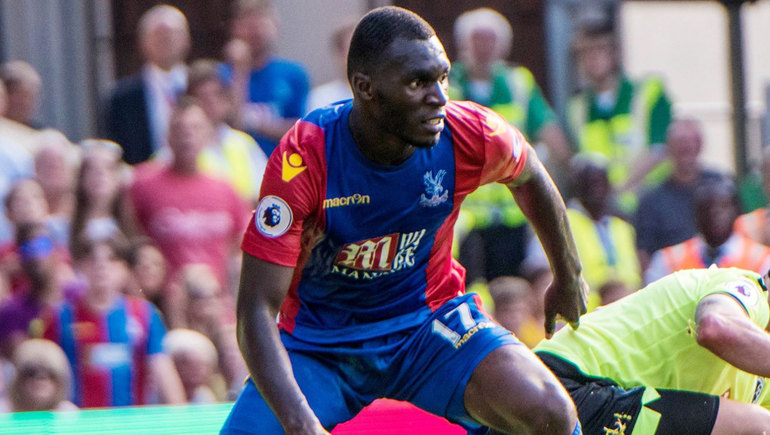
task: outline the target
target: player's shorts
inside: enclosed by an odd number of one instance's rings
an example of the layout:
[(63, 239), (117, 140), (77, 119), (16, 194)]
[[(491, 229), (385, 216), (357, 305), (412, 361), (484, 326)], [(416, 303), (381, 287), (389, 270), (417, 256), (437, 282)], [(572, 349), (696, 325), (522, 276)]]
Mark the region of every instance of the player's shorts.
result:
[(622, 388), (610, 379), (584, 375), (573, 363), (546, 352), (538, 352), (537, 355), (556, 376), (569, 393), (577, 408), (579, 420), (585, 434), (670, 434), (707, 435), (711, 433), (716, 421), (719, 405), (719, 397), (702, 393), (674, 390), (666, 390), (643, 386), (627, 389)]
[[(281, 338), (288, 351), (295, 378), (299, 386), (322, 425), (329, 430), (355, 416), (358, 412), (377, 398), (387, 398), (409, 402), (422, 409), (461, 425), (470, 431), (487, 431), (467, 414), (464, 404), (464, 393), (466, 385), (475, 367), (492, 351), (504, 345), (522, 345), (514, 335), (490, 319), (477, 304), (477, 298), (473, 293), (452, 299), (439, 308), (419, 327), (368, 340), (333, 346), (300, 342), (288, 333), (282, 332)], [(283, 429), (253, 383), (249, 380), (238, 398), (222, 429), (222, 434), (283, 434)]]

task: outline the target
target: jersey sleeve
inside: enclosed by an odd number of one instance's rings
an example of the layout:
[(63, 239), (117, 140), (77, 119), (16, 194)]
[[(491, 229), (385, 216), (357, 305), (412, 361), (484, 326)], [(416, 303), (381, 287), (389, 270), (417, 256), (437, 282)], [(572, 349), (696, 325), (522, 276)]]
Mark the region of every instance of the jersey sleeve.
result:
[(480, 114), (481, 124), (486, 156), (481, 179), (483, 184), (489, 182), (510, 183), (520, 175), (526, 162), (529, 145), (521, 132), (512, 126), (496, 113), (490, 109), (485, 108)]
[(467, 155), (478, 155), (483, 156), (479, 185), (487, 184), (493, 182), (508, 183), (514, 180), (521, 174), (526, 162), (529, 145), (522, 133), (508, 123), (499, 115), (490, 109), (471, 102), (451, 102), (448, 107), (447, 114), (457, 146), (466, 151)]
[(323, 171), (324, 160), (317, 151), (323, 148), (323, 132), (319, 127), (301, 120), (286, 134), (268, 161), (257, 206), (247, 227), (242, 244), (243, 251), (264, 261), (288, 267), (295, 267), (301, 251), (301, 240), (305, 225), (318, 209), (320, 195), (318, 186), (320, 175)]
[(736, 273), (716, 280), (710, 284), (710, 288), (703, 297), (714, 294), (726, 294), (733, 297), (743, 308), (749, 317), (755, 324), (763, 329), (766, 327), (770, 318), (770, 307), (768, 307), (768, 296), (767, 292), (760, 283), (758, 276), (743, 275)]

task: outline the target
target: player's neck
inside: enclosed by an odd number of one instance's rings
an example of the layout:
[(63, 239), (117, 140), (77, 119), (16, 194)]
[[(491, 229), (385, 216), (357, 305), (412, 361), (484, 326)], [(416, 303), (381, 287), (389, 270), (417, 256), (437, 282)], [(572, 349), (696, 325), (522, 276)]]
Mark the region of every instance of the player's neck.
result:
[(355, 144), (364, 156), (371, 161), (378, 164), (395, 166), (400, 164), (407, 160), (415, 151), (415, 147), (389, 134), (385, 133), (378, 129), (374, 122), (368, 122), (362, 119), (362, 115), (355, 110), (350, 112), (349, 124), (349, 128)]

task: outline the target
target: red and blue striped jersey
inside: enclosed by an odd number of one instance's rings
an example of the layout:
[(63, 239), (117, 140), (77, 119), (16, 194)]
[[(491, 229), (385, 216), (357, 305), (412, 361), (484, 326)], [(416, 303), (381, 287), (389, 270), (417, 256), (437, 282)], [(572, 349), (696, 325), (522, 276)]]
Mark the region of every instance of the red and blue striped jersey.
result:
[(82, 408), (136, 405), (147, 403), (148, 356), (162, 352), (162, 340), (165, 335), (165, 327), (156, 308), (144, 299), (120, 296), (111, 308), (102, 313), (94, 312), (81, 300), (64, 304), (49, 317), (46, 327), (45, 337), (60, 344), (68, 358), (73, 371), (73, 402)]
[(269, 160), (258, 204), (241, 245), (244, 251), (262, 260), (295, 268), (295, 275), (279, 316), (279, 327), (302, 340), (318, 343), (330, 343), (371, 338), (417, 325), (442, 303), (464, 292), (464, 268), (451, 257), (453, 227), (463, 198), (481, 185), (492, 182), (510, 183), (521, 173), (529, 146), (521, 134), (491, 110), (469, 102), (450, 102), (446, 107), (445, 127), (437, 144), (429, 148), (419, 148), (403, 163), (393, 166), (379, 165), (365, 158), (354, 142), (347, 122), (353, 103), (348, 102), (310, 112), (287, 133)]

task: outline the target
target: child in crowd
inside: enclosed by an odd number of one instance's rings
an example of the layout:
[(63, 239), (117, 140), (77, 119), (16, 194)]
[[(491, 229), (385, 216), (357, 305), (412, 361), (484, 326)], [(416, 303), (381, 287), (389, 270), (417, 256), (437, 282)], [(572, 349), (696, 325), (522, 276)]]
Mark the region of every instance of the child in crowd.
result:
[(7, 403), (0, 404), (1, 411), (19, 412), (48, 410), (53, 411), (63, 411), (76, 410), (77, 406), (67, 399), (71, 384), (72, 377), (67, 359), (63, 351), (56, 343), (42, 339), (30, 339), (20, 343), (13, 355), (13, 361), (15, 372), (8, 389), (8, 399)]
[(169, 331), (164, 340), (164, 348), (173, 361), (178, 372), (185, 390), (187, 401), (194, 404), (219, 402), (225, 398), (226, 388), (224, 380), (219, 372), (218, 365), (218, 355), (214, 344), (204, 335), (194, 330), (180, 328)]
[(126, 406), (151, 403), (151, 392), (147, 387), (151, 385), (156, 388), (162, 403), (185, 403), (184, 393), (180, 379), (169, 357), (162, 350), (162, 340), (165, 335), (165, 327), (155, 307), (145, 300), (122, 294), (129, 282), (128, 255), (128, 243), (119, 232), (110, 237), (100, 240), (83, 239), (75, 264), (85, 279), (86, 287), (80, 297), (65, 303), (52, 313), (46, 324), (45, 337), (59, 343), (66, 352), (74, 373), (74, 402), (82, 407)]

